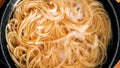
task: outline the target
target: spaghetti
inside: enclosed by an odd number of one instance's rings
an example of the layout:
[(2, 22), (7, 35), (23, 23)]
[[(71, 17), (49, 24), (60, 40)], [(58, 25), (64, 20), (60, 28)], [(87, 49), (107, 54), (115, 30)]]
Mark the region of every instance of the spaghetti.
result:
[(99, 2), (95, 0), (21, 0), (15, 9), (13, 15), (9, 21), (6, 27), (6, 34), (7, 46), (12, 59), (16, 63), (17, 67), (24, 68), (82, 68), (91, 68), (100, 67), (104, 63), (107, 58), (107, 56), (106, 52), (108, 43), (111, 37), (111, 27), (109, 18), (106, 11), (104, 10), (103, 5)]

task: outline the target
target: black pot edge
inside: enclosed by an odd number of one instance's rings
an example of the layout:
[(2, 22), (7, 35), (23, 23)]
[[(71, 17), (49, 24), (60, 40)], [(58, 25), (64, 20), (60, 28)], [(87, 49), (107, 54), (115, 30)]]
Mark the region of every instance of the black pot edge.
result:
[(117, 13), (111, 1), (112, 0), (107, 0), (113, 10), (113, 12), (115, 16), (117, 24), (118, 34), (118, 39), (117, 44), (116, 51), (110, 64), (108, 68), (114, 67), (113, 66), (114, 62), (117, 56), (118, 51), (120, 44), (119, 46), (120, 42), (120, 30), (119, 23), (120, 21), (118, 19)]

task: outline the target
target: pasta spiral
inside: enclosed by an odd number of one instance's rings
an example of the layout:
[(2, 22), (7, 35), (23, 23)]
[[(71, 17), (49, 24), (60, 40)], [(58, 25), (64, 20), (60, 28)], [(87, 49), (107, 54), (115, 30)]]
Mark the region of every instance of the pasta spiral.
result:
[(107, 13), (104, 9), (103, 5), (99, 2), (96, 0), (21, 0), (17, 5), (13, 13), (13, 15), (9, 21), (6, 27), (6, 34), (7, 46), (12, 59), (16, 63), (17, 67), (24, 68), (91, 68), (100, 67), (104, 63), (107, 58), (107, 54), (106, 52), (108, 43), (111, 38), (111, 29), (110, 20)]

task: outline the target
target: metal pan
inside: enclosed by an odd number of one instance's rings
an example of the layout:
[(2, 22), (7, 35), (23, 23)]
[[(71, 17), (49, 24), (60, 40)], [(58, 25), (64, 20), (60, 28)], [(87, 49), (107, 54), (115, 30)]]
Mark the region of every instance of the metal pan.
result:
[[(113, 63), (115, 60), (116, 55), (118, 52), (119, 44), (120, 34), (119, 30), (120, 32), (119, 28), (120, 18), (118, 21), (118, 17), (116, 12), (115, 7), (113, 7), (111, 0), (99, 0), (104, 6), (105, 9), (108, 13), (111, 21), (112, 33), (113, 37), (112, 35), (112, 40), (110, 42), (108, 47), (107, 52), (108, 57), (107, 60), (103, 66), (103, 68), (113, 68)], [(5, 35), (5, 28), (7, 23), (10, 18), (15, 7), (15, 4), (16, 6), (18, 0), (11, 0), (8, 4), (6, 8), (2, 17), (0, 28), (0, 34), (1, 48), (4, 58), (9, 68), (16, 68), (15, 64), (11, 58), (10, 56), (6, 45), (7, 45)]]

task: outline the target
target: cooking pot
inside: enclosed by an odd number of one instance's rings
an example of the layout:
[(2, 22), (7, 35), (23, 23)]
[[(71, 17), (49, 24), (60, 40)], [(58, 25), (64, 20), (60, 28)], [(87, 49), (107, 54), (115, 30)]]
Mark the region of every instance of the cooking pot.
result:
[[(107, 56), (107, 61), (103, 64), (102, 68), (113, 68), (113, 63), (115, 60), (116, 55), (118, 51), (119, 45), (120, 34), (119, 29), (119, 23), (120, 21), (118, 19), (117, 12), (116, 14), (115, 8), (112, 3), (111, 0), (99, 0), (104, 6), (105, 10), (107, 11), (110, 18), (112, 30), (112, 38), (108, 46), (107, 52), (108, 58)], [(5, 31), (6, 25), (8, 21), (12, 15), (12, 11), (13, 12), (16, 5), (18, 1), (19, 0), (10, 0), (8, 4), (7, 5), (1, 20), (0, 30), (0, 34), (1, 48), (4, 58), (9, 68), (16, 68), (16, 66), (12, 59), (11, 58), (7, 48), (7, 44), (5, 36)]]

